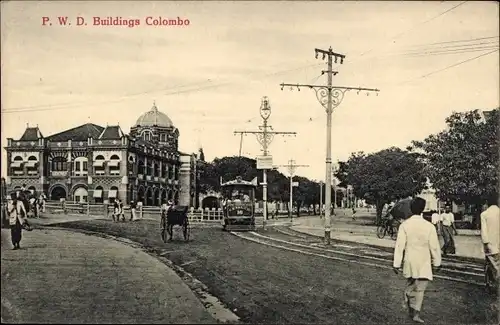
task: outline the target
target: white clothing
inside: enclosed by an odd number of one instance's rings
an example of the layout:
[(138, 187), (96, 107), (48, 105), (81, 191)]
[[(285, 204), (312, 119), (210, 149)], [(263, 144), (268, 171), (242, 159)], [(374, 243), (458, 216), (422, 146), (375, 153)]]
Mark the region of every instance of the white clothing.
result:
[[(403, 261), (403, 276), (407, 278), (433, 280), (432, 265), (436, 267), (441, 266), (441, 251), (436, 230), (434, 226), (423, 218), (421, 215), (414, 215), (402, 222), (399, 228), (395, 247), (393, 265), (394, 268), (400, 268)], [(403, 260), (403, 252), (404, 254), (404, 263)]]
[(488, 244), (488, 248), (490, 249), (492, 255), (500, 253), (500, 210), (497, 205), (493, 205), (481, 213), (480, 217), (481, 221), (481, 237), (483, 244)]
[(451, 226), (455, 221), (454, 214), (450, 212), (451, 213), (445, 213), (441, 215), (441, 219), (443, 226)]
[(27, 215), (23, 202), (19, 201), (18, 200), (16, 205), (15, 207), (12, 200), (11, 199), (8, 203), (7, 209), (9, 217), (9, 224), (13, 226), (14, 225), (16, 225), (16, 220), (19, 220), (20, 224), (23, 224), (25, 221), (24, 217)]
[(432, 214), (431, 221), (433, 225), (437, 225), (441, 220), (441, 215), (437, 213), (433, 213), (435, 214)]

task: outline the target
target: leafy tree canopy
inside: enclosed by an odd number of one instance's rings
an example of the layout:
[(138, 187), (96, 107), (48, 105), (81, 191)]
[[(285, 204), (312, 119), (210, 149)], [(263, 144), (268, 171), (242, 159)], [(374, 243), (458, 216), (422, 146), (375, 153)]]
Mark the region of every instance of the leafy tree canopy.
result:
[(347, 162), (339, 162), (339, 169), (335, 175), (339, 180), (352, 185), (354, 189), (354, 193), (356, 197), (364, 198), (370, 203), (376, 204), (377, 208), (377, 216), (380, 217), (384, 204), (396, 200), (420, 193), (425, 188), (426, 180), (423, 171), (423, 164), (416, 154), (393, 147), (371, 154), (366, 155), (364, 152), (353, 153)]
[(498, 196), (499, 141), (499, 129), (500, 109), (491, 110), (484, 119), (478, 110), (460, 113), (454, 113), (446, 119), (447, 129), (435, 135), (431, 135), (424, 140), (414, 142), (415, 149), (420, 149), (423, 153), (423, 159), (426, 163), (426, 173), (438, 197), (443, 200), (479, 204), (489, 196)]

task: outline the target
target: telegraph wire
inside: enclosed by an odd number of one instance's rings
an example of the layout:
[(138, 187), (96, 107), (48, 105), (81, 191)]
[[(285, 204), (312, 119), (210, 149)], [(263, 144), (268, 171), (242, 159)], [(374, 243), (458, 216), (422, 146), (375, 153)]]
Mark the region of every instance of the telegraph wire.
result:
[[(405, 31), (390, 38), (391, 39), (393, 40), (402, 36), (420, 26), (425, 24), (446, 14), (462, 5), (466, 3), (468, 1), (464, 1), (460, 3), (435, 16), (427, 20), (417, 24)], [(373, 47), (373, 48), (358, 55), (359, 58), (359, 56), (363, 56), (368, 53), (374, 50), (377, 47)]]
[(415, 81), (421, 79), (426, 78), (430, 76), (444, 71), (458, 66), (474, 60), (478, 59), (482, 57), (496, 52), (500, 50), (499, 49), (495, 49), (495, 50), (485, 53), (483, 53), (479, 55), (465, 60), (451, 65), (446, 67), (423, 75), (419, 77), (415, 78), (396, 84), (395, 86), (397, 86)]
[[(138, 96), (145, 94), (176, 88), (176, 86), (164, 89), (156, 90), (129, 95), (120, 97), (119, 99), (97, 102), (90, 102), (70, 103), (70, 105), (55, 104), (51, 105), (42, 105), (31, 107), (27, 106), (4, 109), (0, 112), (3, 114), (18, 113), (40, 111), (63, 110), (72, 108), (76, 108), (84, 106), (108, 104), (120, 102), (131, 97)], [(162, 95), (175, 95), (200, 91), (232, 84), (237, 83), (237, 81), (228, 81), (224, 82), (221, 82), (214, 84), (201, 87), (171, 92)], [(264, 77), (268, 77), (285, 73), (293, 72), (313, 67), (316, 67), (324, 63), (315, 63), (295, 68), (277, 71), (272, 73), (267, 73), (261, 76)], [(208, 79), (207, 81), (197, 84), (203, 84), (212, 80)], [(189, 86), (177, 86), (177, 88), (188, 87)], [(253, 74), (259, 74), (258, 72)]]
[(415, 57), (419, 57), (433, 55), (454, 54), (461, 54), (473, 52), (484, 51), (493, 49), (497, 49), (499, 48), (498, 44), (497, 46), (480, 47), (464, 50), (457, 50), (437, 51), (433, 51), (421, 53), (412, 53), (404, 54), (404, 56)]
[[(74, 101), (70, 102), (54, 104), (49, 104), (35, 105), (25, 106), (13, 108), (8, 108), (1, 111), (8, 112), (13, 109), (18, 110), (30, 109), (37, 108), (56, 107), (61, 106), (65, 106), (69, 105), (72, 106), (82, 104), (87, 104), (91, 105), (94, 104), (90, 101)], [(183, 85), (174, 86), (161, 89), (152, 90), (136, 93), (121, 96), (118, 98), (123, 99), (139, 96), (145, 94), (153, 93), (177, 88), (183, 88), (193, 86), (201, 85), (207, 82), (210, 82), (210, 79), (205, 80), (207, 81), (194, 83)], [(106, 101), (102, 103), (109, 103)]]
[(446, 41), (430, 43), (413, 45), (413, 47), (424, 46), (428, 46), (437, 45), (454, 43), (469, 42), (480, 40), (493, 39), (499, 39), (500, 36), (498, 34), (497, 36), (483, 37), (479, 38), (467, 39), (460, 40)]

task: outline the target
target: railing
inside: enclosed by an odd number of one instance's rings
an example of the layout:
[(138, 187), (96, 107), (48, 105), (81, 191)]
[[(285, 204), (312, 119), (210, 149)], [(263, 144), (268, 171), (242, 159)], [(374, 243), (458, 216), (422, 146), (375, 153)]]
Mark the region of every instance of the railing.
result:
[[(45, 203), (45, 212), (56, 214), (72, 214), (83, 215), (102, 216), (110, 219), (114, 209), (112, 204), (94, 204), (80, 203), (68, 201), (62, 202), (50, 201)], [(188, 217), (190, 221), (200, 223), (208, 222), (209, 223), (220, 223), (223, 217), (223, 213), (221, 209), (197, 209), (191, 208), (188, 212)], [(159, 207), (142, 206), (136, 208), (136, 213), (138, 218), (154, 220), (159, 221), (161, 216)], [(127, 217), (131, 216), (131, 210), (129, 206), (124, 206), (124, 212)]]

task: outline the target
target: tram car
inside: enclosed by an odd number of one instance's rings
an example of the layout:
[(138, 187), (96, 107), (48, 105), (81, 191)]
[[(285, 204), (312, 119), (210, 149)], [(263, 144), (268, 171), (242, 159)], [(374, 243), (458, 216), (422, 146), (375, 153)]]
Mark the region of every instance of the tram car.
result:
[(250, 231), (255, 230), (255, 192), (256, 184), (243, 180), (240, 176), (235, 179), (221, 184), (223, 216), (222, 222), (223, 230), (232, 231)]

